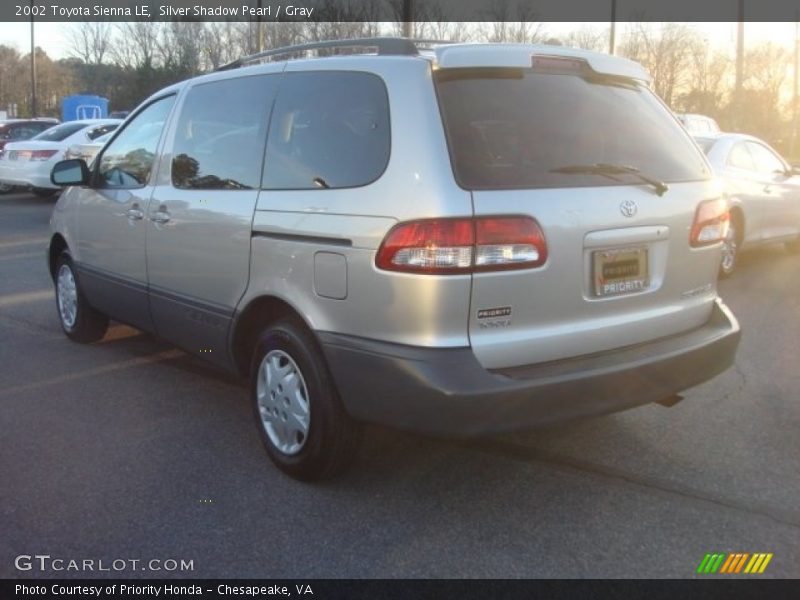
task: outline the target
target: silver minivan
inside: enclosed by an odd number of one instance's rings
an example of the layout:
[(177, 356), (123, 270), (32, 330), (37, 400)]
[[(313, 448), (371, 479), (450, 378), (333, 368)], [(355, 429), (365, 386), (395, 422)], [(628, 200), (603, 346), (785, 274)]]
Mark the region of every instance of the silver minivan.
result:
[[(146, 330), (249, 380), (256, 421), (269, 456), (287, 474), (305, 480), (332, 476), (348, 464), (356, 452), (363, 422), (379, 423), (427, 434), (460, 436), (509, 431), (656, 402), (674, 404), (678, 392), (712, 378), (732, 365), (741, 332), (735, 319), (716, 294), (716, 278), (729, 217), (728, 206), (703, 154), (648, 86), (648, 76), (638, 63), (602, 54), (539, 45), (429, 44), (386, 38), (322, 43), (268, 51), (156, 93), (135, 110), (89, 167), (81, 160), (63, 161), (52, 170), (53, 183), (68, 186), (55, 207), (48, 255), (62, 328), (71, 339), (88, 343), (103, 338), (110, 318)], [(308, 58), (317, 49), (330, 56)]]

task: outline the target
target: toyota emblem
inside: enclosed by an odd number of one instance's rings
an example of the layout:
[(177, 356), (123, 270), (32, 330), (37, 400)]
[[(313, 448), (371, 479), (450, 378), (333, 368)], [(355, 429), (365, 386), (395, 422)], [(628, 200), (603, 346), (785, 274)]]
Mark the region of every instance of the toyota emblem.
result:
[(637, 205), (634, 201), (630, 200), (624, 200), (620, 205), (620, 210), (623, 216), (631, 218), (636, 215), (638, 209)]

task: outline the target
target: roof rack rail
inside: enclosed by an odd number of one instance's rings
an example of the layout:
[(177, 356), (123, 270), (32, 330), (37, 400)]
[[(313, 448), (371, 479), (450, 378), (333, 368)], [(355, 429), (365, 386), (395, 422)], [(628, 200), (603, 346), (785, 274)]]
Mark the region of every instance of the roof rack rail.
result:
[(379, 55), (414, 56), (419, 54), (418, 45), (426, 48), (433, 45), (455, 43), (450, 41), (422, 39), (415, 39), (392, 37), (375, 37), (373, 38), (360, 38), (341, 40), (320, 41), (289, 46), (268, 50), (240, 58), (217, 68), (216, 71), (223, 71), (237, 68), (269, 58), (322, 49), (375, 47)]

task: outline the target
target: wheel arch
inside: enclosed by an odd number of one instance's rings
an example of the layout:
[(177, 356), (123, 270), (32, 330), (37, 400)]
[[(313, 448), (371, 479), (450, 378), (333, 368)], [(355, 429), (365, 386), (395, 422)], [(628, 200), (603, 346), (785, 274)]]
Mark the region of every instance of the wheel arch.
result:
[(739, 202), (733, 202), (730, 209), (731, 220), (737, 225), (736, 229), (737, 237), (737, 242), (740, 246), (745, 238), (745, 232), (746, 220), (743, 208)]
[(55, 268), (59, 257), (64, 251), (70, 249), (64, 237), (59, 233), (55, 233), (51, 238), (48, 250), (48, 267), (52, 279), (55, 279)]
[(271, 295), (263, 295), (252, 299), (234, 320), (230, 336), (231, 353), (237, 373), (244, 377), (249, 376), (251, 358), (259, 337), (265, 328), (270, 324), (282, 318), (294, 318), (313, 334), (313, 330), (299, 311), (287, 301), (279, 297)]

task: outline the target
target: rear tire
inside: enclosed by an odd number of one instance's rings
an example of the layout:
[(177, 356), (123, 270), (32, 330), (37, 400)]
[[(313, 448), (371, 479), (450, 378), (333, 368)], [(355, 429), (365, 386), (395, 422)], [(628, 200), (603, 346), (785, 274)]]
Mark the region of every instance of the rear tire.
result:
[(71, 258), (67, 252), (62, 252), (56, 264), (54, 281), (56, 293), (56, 304), (60, 323), (63, 331), (71, 340), (81, 343), (90, 343), (102, 339), (108, 329), (109, 319), (89, 305), (81, 291)]
[(251, 397), (256, 423), (267, 453), (274, 464), (285, 473), (298, 480), (311, 481), (332, 478), (347, 469), (354, 459), (361, 441), (362, 426), (351, 418), (344, 410), (316, 340), (303, 324), (294, 319), (283, 319), (269, 326), (259, 338), (251, 365)]
[(738, 261), (739, 249), (743, 235), (738, 218), (734, 217), (730, 221), (728, 234), (723, 243), (722, 259), (720, 265), (719, 273), (722, 278), (730, 277), (734, 272)]

